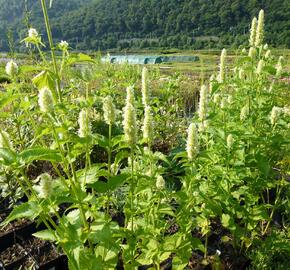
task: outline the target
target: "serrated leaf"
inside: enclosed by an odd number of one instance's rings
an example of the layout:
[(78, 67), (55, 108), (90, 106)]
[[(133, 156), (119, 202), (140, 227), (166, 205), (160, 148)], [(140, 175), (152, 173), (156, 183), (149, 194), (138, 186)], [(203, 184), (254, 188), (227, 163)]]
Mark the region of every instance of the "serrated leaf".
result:
[(10, 223), (11, 221), (22, 218), (34, 219), (35, 218), (40, 214), (42, 210), (41, 206), (37, 202), (33, 201), (28, 201), (30, 202), (27, 202), (15, 207), (4, 222), (0, 225), (6, 225)]
[(25, 163), (28, 164), (36, 160), (45, 160), (53, 162), (61, 162), (62, 159), (60, 153), (56, 150), (49, 149), (45, 148), (31, 148), (25, 150), (19, 154), (19, 158)]

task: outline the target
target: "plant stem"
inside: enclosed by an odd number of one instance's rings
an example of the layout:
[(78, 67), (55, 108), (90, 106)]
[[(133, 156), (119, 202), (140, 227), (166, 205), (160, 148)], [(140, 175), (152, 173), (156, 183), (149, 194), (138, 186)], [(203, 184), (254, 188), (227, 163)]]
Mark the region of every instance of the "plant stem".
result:
[[(131, 193), (130, 199), (131, 223), (131, 234), (133, 238), (134, 236), (134, 216), (133, 212), (134, 204), (134, 146), (132, 146), (131, 149), (131, 184), (130, 189), (131, 189), (130, 193)], [(132, 264), (134, 260), (134, 250), (132, 247), (132, 254), (131, 252), (132, 260)]]
[(208, 242), (208, 233), (206, 233), (205, 240), (205, 248), (204, 257), (206, 260), (207, 256)]
[[(108, 169), (109, 177), (111, 177), (111, 151), (112, 153), (111, 146), (111, 140), (112, 126), (113, 125), (109, 124), (109, 139), (108, 156)], [(109, 215), (110, 198), (110, 191), (108, 191), (107, 198), (108, 196), (107, 200), (108, 198), (107, 205), (107, 214)]]
[(50, 26), (48, 14), (45, 0), (41, 0), (42, 9), (44, 17), (47, 34), (51, 51), (51, 55), (53, 64), (54, 71), (56, 78), (58, 98), (59, 98), (60, 103), (62, 99), (60, 83), (60, 79), (57, 64), (55, 54), (54, 50), (55, 50), (53, 42), (51, 28)]

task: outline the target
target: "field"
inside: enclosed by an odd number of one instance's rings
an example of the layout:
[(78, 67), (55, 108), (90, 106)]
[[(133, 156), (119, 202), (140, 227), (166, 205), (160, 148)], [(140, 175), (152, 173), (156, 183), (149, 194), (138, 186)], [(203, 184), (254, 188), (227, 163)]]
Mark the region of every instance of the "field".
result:
[(290, 155), (289, 50), (270, 49), (263, 42), (264, 13), (260, 10), (258, 22), (253, 20), (249, 46), (236, 51), (211, 51), (177, 52), (186, 55), (191, 54), (200, 56), (200, 62), (142, 66), (125, 64), (115, 65), (86, 54), (70, 52), (68, 43), (54, 44), (47, 21), (48, 45), (46, 51), (40, 33), (31, 28), (25, 41), (30, 51), (27, 55), (17, 56), (1, 67), (0, 95), (0, 223), (0, 264), (9, 269), (39, 269), (52, 258), (59, 259), (59, 269), (81, 270), (128, 269), (288, 269), (290, 254), (290, 189)]

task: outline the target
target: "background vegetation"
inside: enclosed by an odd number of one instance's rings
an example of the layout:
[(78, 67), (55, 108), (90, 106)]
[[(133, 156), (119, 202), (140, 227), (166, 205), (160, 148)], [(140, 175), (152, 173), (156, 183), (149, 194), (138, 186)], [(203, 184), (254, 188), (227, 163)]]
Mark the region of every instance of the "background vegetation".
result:
[[(172, 48), (189, 49), (235, 47), (248, 42), (248, 35), (251, 19), (262, 7), (265, 11), (267, 23), (265, 27), (266, 35), (266, 42), (277, 47), (290, 47), (290, 26), (289, 21), (290, 15), (289, 4), (288, 0), (265, 0), (261, 1), (255, 0), (210, 0), (206, 1), (196, 0), (140, 0), (136, 1), (126, 0), (83, 0), (80, 5), (79, 0), (57, 0), (49, 11), (52, 23), (53, 36), (58, 40), (62, 39), (67, 40), (73, 49), (102, 50), (115, 48), (119, 49), (138, 48)], [(8, 50), (7, 31), (10, 35), (10, 39), (15, 40), (18, 47), (19, 41), (26, 35), (29, 25), (44, 33), (44, 26), (42, 14), (38, 0), (21, 1), (17, 0), (0, 0), (0, 50)], [(28, 12), (24, 17), (25, 4)]]

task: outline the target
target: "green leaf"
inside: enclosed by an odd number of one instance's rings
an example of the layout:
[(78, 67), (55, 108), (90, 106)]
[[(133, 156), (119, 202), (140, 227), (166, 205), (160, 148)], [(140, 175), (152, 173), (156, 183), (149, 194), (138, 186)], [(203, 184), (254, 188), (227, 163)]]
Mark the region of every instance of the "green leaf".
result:
[(32, 81), (36, 86), (39, 90), (40, 89), (44, 87), (48, 87), (50, 90), (54, 90), (55, 88), (55, 79), (53, 73), (50, 72), (46, 70), (40, 73), (33, 78)]
[(45, 148), (31, 148), (25, 150), (19, 154), (19, 158), (25, 163), (27, 164), (32, 162), (36, 160), (45, 160), (53, 162), (61, 162), (62, 159), (60, 153), (56, 150), (49, 149)]
[(67, 65), (72, 65), (77, 63), (88, 62), (95, 63), (95, 61), (89, 56), (85, 54), (84, 54), (81, 53), (76, 56), (70, 56), (70, 57), (67, 62)]
[(41, 239), (49, 241), (55, 241), (57, 240), (50, 230), (44, 230), (37, 232), (32, 235), (34, 236)]
[(4, 163), (3, 164), (8, 166), (9, 165), (10, 165), (16, 161), (16, 154), (11, 150), (7, 148), (0, 148), (0, 163)]
[(231, 230), (235, 230), (236, 228), (236, 226), (231, 216), (227, 214), (222, 214), (222, 220), (221, 218), (222, 225), (226, 228), (230, 229)]
[(7, 94), (3, 96), (2, 92), (1, 94), (0, 105), (0, 109), (2, 109), (2, 108), (10, 103), (16, 99), (20, 97), (20, 95), (18, 94), (12, 94), (14, 95)]
[(109, 182), (105, 182), (99, 181), (93, 184), (89, 185), (90, 186), (94, 188), (97, 192), (102, 193), (106, 193), (106, 192), (115, 190), (118, 187), (124, 183), (124, 181), (130, 177), (130, 176), (131, 175), (123, 173), (125, 174), (120, 174), (116, 176), (111, 177), (108, 181)]
[(42, 212), (42, 209), (38, 202), (32, 201), (28, 201), (30, 202), (27, 202), (15, 207), (4, 222), (0, 225), (6, 225), (10, 223), (11, 221), (22, 218), (34, 219), (35, 218)]

